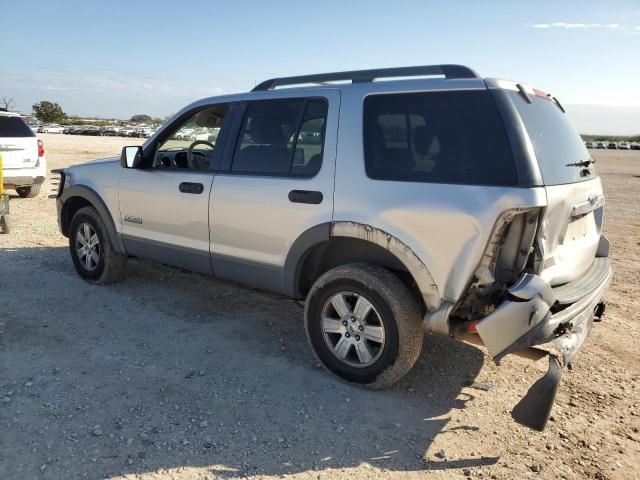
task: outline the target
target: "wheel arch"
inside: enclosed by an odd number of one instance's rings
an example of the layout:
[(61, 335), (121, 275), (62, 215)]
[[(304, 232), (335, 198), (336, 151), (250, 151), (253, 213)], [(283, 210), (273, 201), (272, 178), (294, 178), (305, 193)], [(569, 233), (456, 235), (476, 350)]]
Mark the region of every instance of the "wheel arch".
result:
[(426, 310), (434, 310), (440, 306), (441, 300), (437, 287), (428, 269), (411, 248), (394, 236), (384, 231), (371, 226), (355, 222), (340, 221), (321, 224), (311, 228), (299, 236), (292, 246), (285, 262), (284, 275), (284, 291), (291, 297), (300, 299), (304, 298), (314, 281), (321, 275), (330, 269), (346, 263), (364, 262), (380, 265), (398, 273), (401, 279), (411, 290)]
[(88, 206), (95, 208), (98, 213), (103, 220), (108, 231), (109, 236), (114, 249), (119, 253), (126, 253), (122, 240), (116, 229), (115, 224), (108, 208), (98, 193), (89, 187), (82, 185), (73, 185), (64, 189), (60, 199), (62, 206), (60, 213), (60, 227), (63, 234), (68, 238), (71, 221), (76, 212), (81, 208)]

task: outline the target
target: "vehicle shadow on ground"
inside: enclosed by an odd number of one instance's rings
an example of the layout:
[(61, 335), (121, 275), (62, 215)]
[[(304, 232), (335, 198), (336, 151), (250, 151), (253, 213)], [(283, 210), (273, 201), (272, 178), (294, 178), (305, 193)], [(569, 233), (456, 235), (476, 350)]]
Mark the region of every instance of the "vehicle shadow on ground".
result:
[(0, 327), (0, 390), (13, 392), (0, 411), (0, 423), (7, 427), (0, 440), (5, 478), (29, 477), (40, 468), (51, 478), (70, 478), (86, 474), (90, 478), (191, 468), (217, 476), (233, 478), (251, 475), (280, 475), (326, 469), (346, 469), (366, 464), (391, 471), (445, 470), (495, 464), (499, 458), (470, 456), (459, 458), (428, 450), (438, 434), (455, 441), (458, 433), (483, 435), (475, 425), (449, 422), (451, 409), (466, 409), (482, 392), (463, 388), (482, 368), (484, 356), (478, 349), (444, 338), (426, 337), (424, 351), (415, 368), (400, 383), (385, 391), (370, 391), (344, 383), (321, 369), (307, 347), (302, 320), (302, 307), (296, 302), (187, 272), (131, 259), (125, 280), (108, 286), (92, 286), (77, 277), (65, 248), (0, 249), (0, 284), (5, 310)]

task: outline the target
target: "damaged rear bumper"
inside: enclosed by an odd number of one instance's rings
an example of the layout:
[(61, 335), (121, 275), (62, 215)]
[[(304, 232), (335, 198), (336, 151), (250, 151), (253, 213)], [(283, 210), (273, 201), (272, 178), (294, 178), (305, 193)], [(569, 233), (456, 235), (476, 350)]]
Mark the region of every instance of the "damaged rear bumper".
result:
[(482, 319), (475, 327), (483, 343), (497, 363), (507, 354), (524, 350), (529, 347), (552, 342), (562, 357), (563, 365), (569, 365), (589, 334), (593, 323), (594, 313), (611, 281), (612, 272), (609, 258), (596, 258), (597, 268), (603, 271), (596, 285), (584, 292), (582, 297), (568, 305), (560, 305), (553, 288), (539, 276), (526, 273), (508, 292), (508, 298), (493, 312)]
[[(449, 332), (456, 338), (484, 345), (497, 364), (507, 354), (514, 354), (536, 360), (548, 356), (550, 365), (547, 373), (530, 388), (528, 392), (512, 411), (512, 415), (517, 422), (537, 430), (543, 430), (548, 420), (560, 381), (563, 368), (569, 366), (588, 337), (595, 321), (599, 321), (604, 311), (603, 296), (611, 281), (612, 273), (609, 257), (597, 257), (589, 271), (573, 284), (552, 288), (541, 276), (526, 274), (509, 289), (505, 301), (491, 313), (475, 324), (476, 336), (461, 325)], [(544, 344), (551, 346), (550, 350), (535, 348)]]
[(509, 290), (508, 299), (476, 325), (478, 335), (497, 363), (507, 354), (525, 352), (535, 346), (551, 343), (558, 355), (549, 352), (549, 368), (546, 374), (534, 384), (511, 412), (514, 419), (525, 426), (542, 431), (546, 426), (560, 381), (563, 367), (569, 366), (590, 334), (594, 321), (600, 319), (604, 311), (603, 296), (611, 281), (612, 273), (610, 262), (607, 257), (595, 259), (589, 274), (594, 280), (574, 303), (564, 305), (561, 297), (568, 288), (554, 289), (539, 276), (526, 274)]

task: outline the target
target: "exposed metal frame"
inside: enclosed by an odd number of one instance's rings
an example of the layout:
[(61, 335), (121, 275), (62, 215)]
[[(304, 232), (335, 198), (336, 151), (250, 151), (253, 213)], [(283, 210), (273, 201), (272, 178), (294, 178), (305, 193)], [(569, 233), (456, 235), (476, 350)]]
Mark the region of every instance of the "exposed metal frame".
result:
[(377, 69), (361, 70), (306, 75), (289, 77), (273, 78), (262, 82), (253, 88), (252, 92), (270, 90), (279, 86), (309, 84), (322, 84), (327, 82), (344, 81), (351, 81), (351, 83), (368, 83), (380, 78), (431, 76), (443, 76), (447, 79), (459, 79), (482, 78), (474, 71), (466, 66), (451, 64), (431, 65)]

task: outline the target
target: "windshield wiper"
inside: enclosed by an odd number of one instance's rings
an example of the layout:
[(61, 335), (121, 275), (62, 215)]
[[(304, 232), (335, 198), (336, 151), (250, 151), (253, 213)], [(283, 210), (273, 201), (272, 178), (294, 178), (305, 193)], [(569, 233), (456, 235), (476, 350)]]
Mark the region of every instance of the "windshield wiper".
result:
[(587, 159), (582, 161), (567, 164), (564, 166), (567, 166), (588, 167), (592, 164), (596, 163), (594, 159), (590, 158)]

